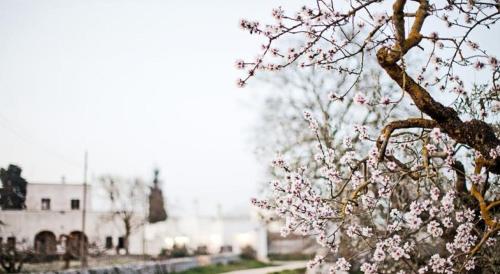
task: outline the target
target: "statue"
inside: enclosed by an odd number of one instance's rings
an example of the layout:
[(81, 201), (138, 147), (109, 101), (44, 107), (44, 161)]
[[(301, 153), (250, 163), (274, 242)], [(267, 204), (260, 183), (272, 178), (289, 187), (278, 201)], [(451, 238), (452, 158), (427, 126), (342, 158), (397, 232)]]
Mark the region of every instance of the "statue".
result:
[(159, 174), (159, 170), (155, 168), (154, 173), (154, 179), (153, 181), (154, 185), (150, 188), (149, 203), (149, 213), (148, 220), (150, 223), (154, 223), (166, 220), (167, 218), (167, 214), (164, 205), (164, 201), (162, 191), (160, 187), (158, 186), (159, 182), (158, 176)]
[(2, 188), (0, 188), (0, 207), (4, 210), (10, 210), (15, 209), (19, 210), (27, 208), (26, 207), (25, 203), (27, 191), (27, 181), (21, 177), (22, 168), (12, 164), (8, 166), (7, 171), (3, 168), (0, 169), (0, 179), (2, 183)]

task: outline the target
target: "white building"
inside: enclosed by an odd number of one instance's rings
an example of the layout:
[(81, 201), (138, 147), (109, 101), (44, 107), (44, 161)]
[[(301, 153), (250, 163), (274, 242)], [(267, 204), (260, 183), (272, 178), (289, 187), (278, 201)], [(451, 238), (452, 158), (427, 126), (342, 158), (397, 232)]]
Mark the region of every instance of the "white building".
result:
[(255, 249), (259, 258), (265, 260), (267, 257), (267, 238), (266, 227), (250, 215), (238, 215), (236, 216), (217, 216), (213, 217), (207, 216), (177, 217), (172, 217), (165, 222), (155, 224), (151, 224), (146, 227), (146, 247), (154, 253), (158, 252), (163, 248), (171, 249), (174, 244), (181, 245), (185, 244), (192, 249), (199, 247), (206, 247), (209, 253), (219, 253), (223, 249), (238, 253), (246, 246), (250, 246)]
[[(69, 246), (79, 251), (82, 232), (83, 184), (47, 184), (29, 183), (27, 189), (26, 210), (0, 210), (0, 219), (5, 225), (0, 225), (0, 242), (24, 242), (33, 247), (36, 251), (48, 254), (61, 253), (63, 249), (64, 235), (71, 235), (73, 240)], [(258, 221), (250, 216), (242, 216), (224, 217), (219, 214), (213, 217), (173, 217), (164, 222), (144, 226), (135, 230), (129, 238), (129, 250), (131, 254), (145, 254), (157, 255), (165, 248), (171, 248), (174, 244), (185, 245), (192, 250), (204, 245), (210, 253), (218, 253), (222, 247), (238, 252), (244, 246), (249, 245), (256, 249), (259, 257), (263, 258), (267, 257), (267, 244), (265, 227)], [(87, 186), (85, 235), (89, 246), (108, 253), (113, 253), (124, 247), (124, 228), (122, 223), (118, 218), (113, 218), (110, 212), (95, 210), (92, 206), (92, 188)], [(143, 219), (145, 217), (138, 214), (137, 218)]]
[[(4, 241), (32, 243), (36, 251), (52, 254), (61, 249), (61, 243), (65, 235), (71, 235), (77, 242), (81, 241), (83, 216), (83, 192), (84, 188), (82, 184), (31, 184), (27, 186), (26, 210), (0, 210), (0, 220), (6, 225), (0, 226), (0, 239)], [(124, 245), (124, 230), (119, 220), (113, 218), (112, 214), (108, 212), (100, 212), (92, 209), (92, 188), (87, 185), (87, 210), (85, 216), (85, 235), (90, 246), (103, 250), (107, 249), (111, 252)], [(129, 249), (131, 253), (142, 253), (142, 238), (140, 233), (134, 233), (129, 240)]]

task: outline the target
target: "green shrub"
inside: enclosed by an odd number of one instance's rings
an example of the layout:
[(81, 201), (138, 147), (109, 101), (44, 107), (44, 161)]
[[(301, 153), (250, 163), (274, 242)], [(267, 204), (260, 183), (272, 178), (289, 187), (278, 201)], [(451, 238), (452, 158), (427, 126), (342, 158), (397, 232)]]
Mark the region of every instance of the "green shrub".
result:
[(173, 249), (167, 249), (165, 248), (161, 249), (159, 256), (161, 258), (177, 258), (186, 257), (190, 255), (188, 250), (186, 246), (185, 245), (179, 246), (175, 244), (174, 245), (172, 248)]
[(299, 268), (301, 269), (285, 270), (277, 272), (272, 272), (267, 274), (305, 274), (306, 272), (306, 268)]
[(248, 245), (241, 249), (240, 257), (243, 259), (251, 260), (255, 260), (257, 257), (257, 253), (255, 249), (252, 246)]

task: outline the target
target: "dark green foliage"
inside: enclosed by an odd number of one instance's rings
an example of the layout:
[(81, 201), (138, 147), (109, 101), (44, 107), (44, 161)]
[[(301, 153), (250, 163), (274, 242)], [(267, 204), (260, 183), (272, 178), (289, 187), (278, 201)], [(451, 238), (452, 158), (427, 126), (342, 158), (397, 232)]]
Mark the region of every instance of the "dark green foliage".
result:
[(272, 272), (267, 274), (305, 274), (306, 272), (306, 268), (299, 268), (301, 269), (286, 270), (277, 272)]
[(247, 245), (248, 246), (243, 247), (241, 251), (240, 257), (243, 259), (251, 260), (255, 260), (257, 256), (256, 250), (251, 246)]
[(173, 244), (175, 245), (171, 248), (173, 249), (162, 249), (160, 253), (159, 257), (168, 258), (177, 258), (186, 257), (190, 255), (190, 254), (186, 246), (184, 245), (178, 246), (180, 245)]
[(265, 263), (255, 260), (242, 260), (237, 262), (231, 263), (225, 265), (219, 264), (215, 265), (211, 265), (203, 267), (199, 267), (187, 270), (182, 272), (177, 272), (180, 274), (214, 274), (221, 273), (238, 270), (256, 268), (260, 268), (269, 266), (273, 265)]

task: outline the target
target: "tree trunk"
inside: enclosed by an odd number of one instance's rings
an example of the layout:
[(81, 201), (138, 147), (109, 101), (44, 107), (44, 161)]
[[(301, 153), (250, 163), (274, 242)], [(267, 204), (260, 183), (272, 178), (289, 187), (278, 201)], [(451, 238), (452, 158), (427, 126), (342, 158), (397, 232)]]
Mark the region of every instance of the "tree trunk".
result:
[(131, 232), (131, 223), (129, 218), (125, 219), (125, 231), (124, 240), (124, 244), (126, 255), (129, 255), (129, 239)]

